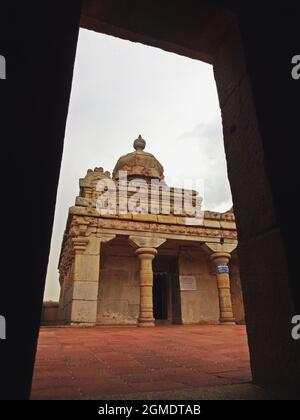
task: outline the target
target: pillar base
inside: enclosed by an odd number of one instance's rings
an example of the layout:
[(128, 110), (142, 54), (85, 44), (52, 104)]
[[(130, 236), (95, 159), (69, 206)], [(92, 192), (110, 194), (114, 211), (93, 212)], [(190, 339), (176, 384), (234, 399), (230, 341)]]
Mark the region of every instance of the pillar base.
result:
[(236, 325), (236, 322), (234, 321), (220, 320), (220, 324), (223, 325)]
[(154, 319), (152, 320), (138, 320), (137, 326), (140, 327), (155, 327), (155, 321)]

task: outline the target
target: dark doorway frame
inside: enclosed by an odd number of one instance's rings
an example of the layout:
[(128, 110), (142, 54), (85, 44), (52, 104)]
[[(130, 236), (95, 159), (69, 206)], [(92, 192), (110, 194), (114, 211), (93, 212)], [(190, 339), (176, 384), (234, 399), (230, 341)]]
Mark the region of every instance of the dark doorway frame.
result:
[[(156, 275), (160, 276), (164, 276), (166, 284), (167, 294), (166, 298), (167, 302), (167, 312), (165, 320), (170, 323), (177, 324), (182, 324), (181, 305), (181, 297), (179, 283), (179, 273), (178, 256), (174, 256), (166, 255), (158, 253), (156, 257), (153, 262), (153, 266), (154, 278)], [(154, 291), (153, 294), (154, 297)]]
[[(298, 269), (298, 249), (290, 239), (299, 236), (299, 224), (294, 223), (295, 211), (290, 202), (298, 177), (298, 105), (300, 84), (291, 79), (291, 58), (299, 49), (299, 6), (292, 1), (265, 7), (260, 2), (200, 1), (181, 2), (177, 0), (161, 2), (126, 0), (85, 1), (80, 21), (83, 27), (151, 45), (208, 62), (213, 63), (222, 113), (225, 148), (239, 236), (239, 257), (253, 379), (254, 383), (270, 387), (275, 385), (294, 390), (300, 387), (299, 343), (291, 338), (291, 317), (300, 312), (300, 287)], [(14, 82), (2, 86), (2, 131), (7, 137), (2, 168), (4, 172), (3, 180), (10, 176), (3, 195), (8, 203), (16, 203), (16, 184), (18, 203), (22, 203), (22, 220), (26, 220), (26, 244), (19, 242), (18, 252), (12, 252), (20, 235), (20, 223), (3, 223), (2, 237), (5, 243), (3, 258), (10, 270), (8, 279), (2, 282), (1, 299), (1, 310), (7, 321), (7, 340), (1, 341), (1, 380), (2, 398), (20, 399), (29, 397), (36, 348), (57, 188), (80, 16), (80, 1), (73, 0), (71, 4), (53, 1), (44, 3), (42, 11), (36, 2), (3, 6), (0, 25), (1, 52), (7, 60), (7, 78)], [(20, 205), (9, 205), (9, 220), (20, 221)], [(28, 190), (28, 183), (19, 183), (26, 173), (26, 180), (34, 180), (34, 190)], [(276, 66), (270, 66), (270, 57), (276, 57)], [(274, 100), (274, 88), (280, 100)], [(38, 202), (32, 198), (39, 191)]]

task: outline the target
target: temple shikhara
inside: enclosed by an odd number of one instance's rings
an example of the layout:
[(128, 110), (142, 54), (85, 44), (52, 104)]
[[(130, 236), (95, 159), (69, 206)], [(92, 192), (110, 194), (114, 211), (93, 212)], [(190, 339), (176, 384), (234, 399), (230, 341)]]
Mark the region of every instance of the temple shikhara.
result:
[[(112, 173), (106, 172), (101, 168), (89, 169), (85, 177), (80, 180), (80, 191), (74, 206), (70, 208), (62, 244), (59, 266), (61, 292), (57, 316), (60, 324), (84, 326), (105, 325), (123, 325), (152, 326), (161, 323), (192, 324), (244, 323), (244, 312), (236, 251), (237, 235), (233, 210), (223, 213), (203, 211), (201, 221), (198, 215), (193, 216), (185, 206), (179, 215), (174, 203), (182, 203), (183, 193), (187, 192), (193, 206), (197, 199), (197, 192), (181, 190), (166, 186), (163, 166), (152, 154), (145, 151), (146, 142), (140, 136), (134, 143), (134, 151), (119, 158)], [(113, 190), (114, 185), (115, 208), (110, 211), (99, 210), (99, 196)], [(129, 211), (129, 204), (136, 196), (136, 180), (144, 191), (139, 196), (138, 211)], [(162, 192), (169, 190), (170, 210), (166, 215), (167, 200)], [(99, 182), (109, 186), (100, 191)]]

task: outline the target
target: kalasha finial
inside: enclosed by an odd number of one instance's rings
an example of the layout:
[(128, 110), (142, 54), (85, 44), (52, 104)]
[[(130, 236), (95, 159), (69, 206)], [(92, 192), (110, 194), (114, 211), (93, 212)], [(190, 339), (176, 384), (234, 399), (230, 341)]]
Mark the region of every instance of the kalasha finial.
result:
[(143, 139), (141, 135), (139, 135), (139, 137), (134, 141), (133, 146), (136, 151), (142, 151), (144, 150), (146, 145), (146, 141)]

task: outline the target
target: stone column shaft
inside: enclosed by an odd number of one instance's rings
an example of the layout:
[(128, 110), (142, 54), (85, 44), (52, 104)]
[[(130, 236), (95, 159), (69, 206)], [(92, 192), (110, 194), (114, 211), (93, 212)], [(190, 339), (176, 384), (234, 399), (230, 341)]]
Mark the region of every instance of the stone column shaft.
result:
[(219, 297), (220, 313), (220, 322), (223, 324), (235, 324), (235, 321), (232, 308), (232, 304), (230, 288), (230, 280), (228, 267), (228, 263), (230, 259), (230, 254), (223, 252), (214, 252), (210, 257), (214, 264), (216, 271), (217, 284)]
[(129, 236), (129, 244), (136, 248), (135, 253), (138, 256), (140, 265), (140, 307), (138, 321), (138, 326), (155, 326), (155, 321), (153, 315), (153, 274), (152, 261), (157, 253), (157, 248), (167, 241), (165, 238), (161, 238), (149, 236)]
[(138, 322), (138, 326), (155, 326), (155, 321), (153, 315), (153, 276), (152, 261), (157, 253), (157, 250), (154, 248), (138, 248), (135, 252), (139, 259), (140, 263), (140, 308)]

